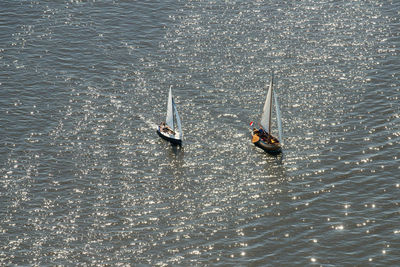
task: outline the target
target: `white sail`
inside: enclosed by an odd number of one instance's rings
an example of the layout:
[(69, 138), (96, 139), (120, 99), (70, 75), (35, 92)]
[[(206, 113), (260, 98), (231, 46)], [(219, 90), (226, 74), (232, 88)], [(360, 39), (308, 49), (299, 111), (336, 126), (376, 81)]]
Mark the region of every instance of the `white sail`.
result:
[(169, 91), (169, 92), (167, 108), (166, 124), (173, 130), (174, 130), (174, 122), (173, 117), (174, 119), (173, 112), (173, 100), (171, 87)]
[(279, 136), (279, 140), (281, 144), (283, 144), (283, 140), (282, 127), (281, 117), (279, 105), (277, 95), (274, 91), (275, 109), (276, 113), (277, 121)]
[(182, 134), (181, 122), (176, 106), (174, 100), (173, 103), (172, 102), (174, 113), (176, 118), (176, 122), (178, 129), (179, 140), (180, 139), (182, 139), (183, 133)]
[(269, 88), (265, 102), (263, 109), (262, 117), (261, 118), (261, 122), (260, 122), (262, 126), (266, 131), (270, 132), (271, 120), (272, 96), (272, 87), (273, 83), (272, 78), (270, 84)]

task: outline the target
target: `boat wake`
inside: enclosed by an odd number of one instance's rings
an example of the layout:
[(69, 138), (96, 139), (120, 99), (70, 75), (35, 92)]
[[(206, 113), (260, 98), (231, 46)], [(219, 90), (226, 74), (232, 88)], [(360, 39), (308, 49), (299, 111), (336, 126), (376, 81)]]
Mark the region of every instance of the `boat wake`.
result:
[(145, 118), (146, 117), (141, 114), (138, 114), (138, 116), (140, 119), (141, 120), (145, 123), (145, 125), (153, 130), (157, 130), (157, 126), (159, 123), (160, 122), (155, 122), (149, 119)]

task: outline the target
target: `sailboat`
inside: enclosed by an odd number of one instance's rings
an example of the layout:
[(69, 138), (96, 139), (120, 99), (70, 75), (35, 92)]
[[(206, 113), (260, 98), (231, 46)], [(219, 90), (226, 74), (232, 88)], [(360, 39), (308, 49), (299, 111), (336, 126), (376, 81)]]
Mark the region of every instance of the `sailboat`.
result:
[[(279, 107), (278, 100), (277, 96), (273, 89), (273, 77), (272, 75), (269, 88), (264, 105), (263, 109), (260, 123), (261, 127), (257, 130), (258, 129), (253, 128), (252, 135), (252, 143), (256, 146), (262, 149), (266, 152), (270, 154), (276, 155), (282, 153), (282, 132), (281, 119)], [(279, 139), (275, 137), (271, 134), (271, 126), (272, 112), (273, 100), (274, 98), (275, 109), (275, 113), (277, 121)]]
[(181, 126), (181, 122), (172, 93), (172, 90), (170, 86), (167, 106), (167, 110), (166, 121), (157, 126), (157, 132), (160, 137), (172, 143), (172, 144), (181, 146), (182, 144), (183, 134)]

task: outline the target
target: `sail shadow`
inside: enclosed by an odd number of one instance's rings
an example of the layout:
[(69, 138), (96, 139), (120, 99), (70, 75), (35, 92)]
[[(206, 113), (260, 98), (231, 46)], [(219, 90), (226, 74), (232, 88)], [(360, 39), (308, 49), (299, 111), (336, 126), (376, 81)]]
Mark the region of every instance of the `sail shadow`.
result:
[(172, 168), (179, 173), (179, 169), (180, 171), (184, 165), (184, 150), (183, 146), (175, 145), (171, 144), (171, 149), (169, 149), (168, 156), (169, 163)]
[(277, 154), (264, 153), (266, 162), (267, 162), (271, 163), (269, 162), (275, 161), (276, 164), (280, 165), (284, 165), (283, 159), (284, 161), (284, 155), (283, 150), (281, 153)]
[(184, 147), (181, 145), (177, 145), (170, 143), (170, 145), (172, 149), (171, 149), (173, 153), (176, 157), (183, 157), (184, 153)]
[(279, 154), (274, 156), (277, 164), (282, 165), (283, 165), (284, 156), (284, 152), (283, 151)]

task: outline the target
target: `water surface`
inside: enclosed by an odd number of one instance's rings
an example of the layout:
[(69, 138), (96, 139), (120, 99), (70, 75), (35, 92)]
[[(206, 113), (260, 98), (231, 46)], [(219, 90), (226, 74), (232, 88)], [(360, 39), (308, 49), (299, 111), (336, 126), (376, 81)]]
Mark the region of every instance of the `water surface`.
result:
[[(0, 5), (0, 199), (0, 265), (55, 265), (234, 266), (283, 266), (310, 265), (333, 266), (396, 266), (400, 260), (399, 223), (399, 145), (400, 135), (399, 82), (400, 4), (395, 1), (254, 1), (181, 1), (128, 2), (124, 1), (3, 1)], [(269, 79), (274, 71), (283, 120), (284, 138), (284, 158), (270, 157), (250, 143), (249, 121), (259, 121)], [(155, 126), (165, 118), (167, 95), (171, 85), (183, 123), (184, 145), (182, 149), (172, 147), (156, 135)]]

